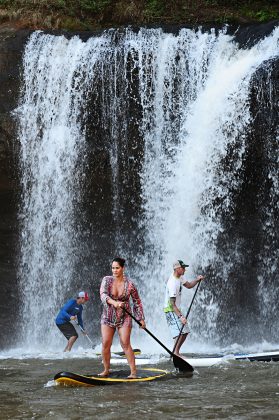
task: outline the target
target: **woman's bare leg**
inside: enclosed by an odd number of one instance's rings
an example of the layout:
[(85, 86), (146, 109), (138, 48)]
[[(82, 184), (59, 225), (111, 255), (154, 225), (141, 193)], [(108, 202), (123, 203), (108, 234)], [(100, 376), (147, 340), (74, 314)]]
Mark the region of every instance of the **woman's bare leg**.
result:
[(120, 340), (121, 345), (126, 356), (130, 367), (131, 373), (129, 377), (136, 377), (136, 373), (135, 356), (132, 348), (130, 343), (131, 327), (129, 326), (123, 326), (118, 329)]
[(114, 328), (102, 324), (101, 326), (102, 340), (102, 356), (104, 367), (104, 371), (99, 375), (102, 376), (108, 376), (110, 367), (111, 349), (111, 347), (115, 330)]

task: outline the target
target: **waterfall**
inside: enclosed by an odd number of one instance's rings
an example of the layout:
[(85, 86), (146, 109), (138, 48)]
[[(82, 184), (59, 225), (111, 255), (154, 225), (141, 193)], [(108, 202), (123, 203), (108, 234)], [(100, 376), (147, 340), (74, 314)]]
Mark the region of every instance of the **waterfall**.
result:
[[(76, 36), (70, 39), (36, 32), (31, 36), (24, 53), (22, 95), (17, 111), (19, 122), (18, 134), (21, 147), (22, 189), (22, 205), (20, 213), (22, 228), (21, 251), (19, 274), (23, 296), (23, 328), (26, 344), (39, 345), (57, 340), (57, 336), (50, 326), (61, 304), (77, 285), (91, 284), (92, 293), (98, 294), (98, 278), (83, 279), (78, 269), (83, 253), (82, 231), (90, 227), (90, 242), (95, 254), (87, 266), (88, 272), (97, 264), (100, 273), (116, 253), (127, 258), (129, 272), (139, 286), (150, 328), (158, 332), (162, 338), (168, 339), (162, 312), (165, 283), (171, 272), (172, 261), (180, 257), (190, 265), (189, 278), (201, 272), (208, 276), (193, 312), (194, 337), (201, 335), (216, 343), (230, 322), (231, 311), (224, 315), (224, 306), (240, 286), (236, 279), (240, 275), (245, 258), (242, 237), (235, 234), (238, 196), (246, 184), (244, 171), (253, 125), (250, 103), (253, 76), (264, 63), (278, 56), (279, 28), (251, 48), (241, 49), (224, 28), (221, 32), (183, 29), (176, 35), (167, 33), (160, 29), (140, 29), (137, 33), (129, 29), (122, 32), (112, 30), (84, 41)], [(266, 273), (257, 271), (254, 285), (258, 300), (255, 304), (262, 314), (270, 293), (260, 294), (265, 275), (278, 271), (276, 252), (266, 249)], [(278, 159), (270, 169), (269, 175), (273, 197), (278, 197)], [(275, 228), (273, 209), (279, 201), (275, 199), (262, 228), (266, 233)], [(240, 326), (234, 326), (231, 340), (238, 336)], [(184, 306), (192, 296), (188, 291)], [(236, 297), (234, 310), (239, 311)], [(83, 213), (84, 205), (90, 209)]]
[(72, 285), (77, 273), (76, 266), (82, 250), (82, 244), (79, 232), (78, 208), (82, 197), (83, 180), (86, 149), (82, 119), (83, 104), (86, 100), (86, 92), (92, 76), (86, 69), (93, 68), (102, 47), (102, 39), (92, 39), (86, 45), (76, 36), (69, 41), (62, 37), (55, 37), (37, 32), (32, 35), (24, 53), (23, 64), (23, 72), (24, 84), (22, 90), (22, 97), (18, 108), (22, 171), (22, 207), (20, 215), (22, 223), (21, 258), (19, 269), (23, 299), (22, 319), (25, 343), (35, 345), (50, 345), (55, 336), (51, 327), (55, 315), (63, 301), (64, 297), (72, 291)]

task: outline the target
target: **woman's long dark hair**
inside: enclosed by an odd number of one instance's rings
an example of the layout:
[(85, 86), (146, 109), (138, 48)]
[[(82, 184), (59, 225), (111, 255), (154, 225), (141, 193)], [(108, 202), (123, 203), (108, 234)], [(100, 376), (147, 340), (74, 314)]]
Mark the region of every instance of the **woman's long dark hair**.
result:
[(119, 257), (115, 257), (112, 261), (112, 262), (116, 262), (123, 268), (125, 264), (125, 259)]

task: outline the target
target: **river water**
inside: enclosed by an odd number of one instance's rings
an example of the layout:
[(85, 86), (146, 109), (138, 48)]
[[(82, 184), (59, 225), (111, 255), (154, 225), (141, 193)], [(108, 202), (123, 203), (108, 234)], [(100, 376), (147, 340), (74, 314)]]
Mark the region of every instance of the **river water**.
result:
[[(272, 362), (227, 361), (222, 364), (206, 368), (196, 368), (193, 377), (189, 378), (174, 373), (166, 380), (103, 387), (73, 388), (54, 384), (53, 378), (56, 373), (63, 370), (87, 374), (100, 372), (102, 367), (100, 358), (84, 356), (76, 358), (73, 353), (62, 358), (23, 358), (19, 359), (9, 358), (0, 359), (1, 381), (1, 419), (90, 419), (94, 418), (115, 419), (127, 419), (133, 417), (139, 419), (257, 419), (277, 419), (279, 414), (279, 364)], [(173, 365), (167, 358), (165, 362), (161, 360), (155, 367), (173, 371)], [(125, 369), (125, 367), (113, 365), (112, 369)]]

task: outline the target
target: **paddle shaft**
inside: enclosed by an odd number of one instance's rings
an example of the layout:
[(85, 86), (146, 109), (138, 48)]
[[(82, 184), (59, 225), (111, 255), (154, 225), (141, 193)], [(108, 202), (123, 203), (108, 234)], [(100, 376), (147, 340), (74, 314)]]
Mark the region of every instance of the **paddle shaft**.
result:
[[(196, 296), (198, 290), (200, 285), (200, 281), (199, 281), (197, 286), (193, 297), (189, 307), (187, 313), (185, 317), (187, 319), (189, 315), (191, 308)], [(173, 353), (174, 353), (178, 342), (181, 336), (183, 328), (184, 328), (184, 324), (182, 324), (179, 334), (175, 342), (174, 348), (173, 349)]]
[[(176, 367), (183, 371), (193, 371), (193, 367), (187, 362), (183, 359), (174, 354), (156, 337), (145, 327), (146, 328), (143, 328), (154, 340), (164, 348), (166, 352), (170, 354), (173, 358), (174, 363), (175, 367)], [(125, 308), (123, 308), (123, 309), (137, 324), (141, 326), (141, 323)]]
[(89, 336), (88, 335), (82, 327), (78, 324), (79, 327), (84, 334), (87, 338), (90, 343), (91, 343), (91, 344), (93, 348), (93, 343)]
[[(145, 327), (146, 328), (142, 328), (156, 341), (171, 355), (172, 355), (172, 352), (162, 343)], [(129, 311), (124, 308), (122, 309), (136, 322), (137, 322), (138, 325), (141, 326), (141, 324)]]

